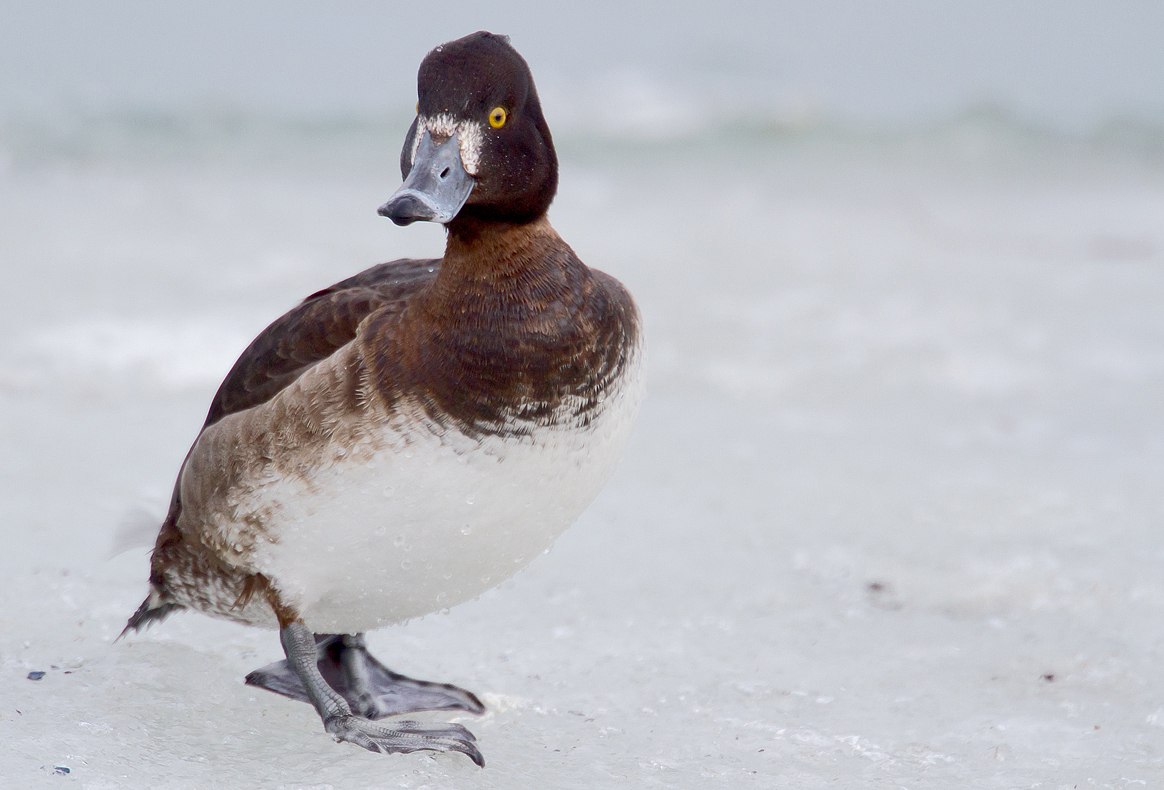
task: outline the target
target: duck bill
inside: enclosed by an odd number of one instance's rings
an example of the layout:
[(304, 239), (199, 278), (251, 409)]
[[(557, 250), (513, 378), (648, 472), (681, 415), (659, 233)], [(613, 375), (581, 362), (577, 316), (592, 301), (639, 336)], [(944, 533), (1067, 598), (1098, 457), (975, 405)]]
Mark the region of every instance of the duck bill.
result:
[(462, 163), (458, 138), (455, 134), (439, 145), (433, 144), (430, 132), (426, 131), (417, 148), (411, 169), (403, 184), (378, 211), (381, 216), (388, 217), (397, 225), (404, 226), (416, 221), (430, 221), (444, 224), (450, 222), (462, 208), (474, 186), (474, 179), (466, 172)]

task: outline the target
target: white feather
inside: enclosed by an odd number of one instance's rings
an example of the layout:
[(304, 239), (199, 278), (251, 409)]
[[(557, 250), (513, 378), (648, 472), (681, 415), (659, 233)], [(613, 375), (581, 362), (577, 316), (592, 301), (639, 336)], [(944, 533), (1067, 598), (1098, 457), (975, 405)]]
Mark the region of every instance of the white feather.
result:
[[(593, 499), (616, 467), (642, 397), (641, 350), (635, 350), (616, 389), (608, 394), (587, 427), (572, 424), (535, 428), (528, 436), (473, 439), (453, 429), (440, 429), (418, 409), (398, 413), (381, 435), (367, 439), (369, 447), (327, 446), (328, 461), (306, 476), (283, 475), (256, 483), (215, 526), (227, 543), (243, 535), (255, 519), (262, 519), (268, 538), (257, 543), (247, 565), (269, 578), (283, 602), (295, 608), (316, 633), (356, 633), (419, 616), (470, 600), (508, 578), (546, 551)], [(265, 606), (255, 606), (260, 625), (274, 625)]]
[(418, 116), (416, 133), (413, 139), (410, 161), (414, 162), (419, 144), (427, 130), (433, 137), (446, 139), (458, 134), (458, 143), (463, 167), (468, 174), (475, 177), (479, 172), (483, 132), (483, 127), (480, 123), (464, 120), (459, 120), (448, 114), (440, 114), (433, 116)]

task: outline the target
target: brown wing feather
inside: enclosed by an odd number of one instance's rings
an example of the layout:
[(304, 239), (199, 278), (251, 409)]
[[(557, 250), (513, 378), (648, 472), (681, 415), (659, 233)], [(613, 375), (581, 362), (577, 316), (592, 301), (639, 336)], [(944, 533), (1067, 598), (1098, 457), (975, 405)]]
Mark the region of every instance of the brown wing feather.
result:
[(405, 301), (432, 280), (440, 261), (406, 259), (378, 265), (309, 296), (303, 302), (268, 326), (241, 355), (222, 383), (212, 402), (204, 427), (211, 425), (229, 414), (264, 403), (293, 382), (308, 369), (333, 353), (355, 337), (360, 322), (369, 314), (394, 302)]
[[(378, 265), (311, 295), (300, 304), (268, 326), (246, 349), (226, 376), (212, 402), (204, 428), (230, 414), (267, 402), (315, 364), (329, 356), (354, 338), (362, 320), (377, 310), (407, 301), (434, 279), (440, 264), (439, 260), (403, 259)], [(154, 591), (125, 627), (137, 630), (181, 607), (167, 601), (162, 571), (167, 564), (178, 560), (184, 552), (198, 550), (185, 545), (177, 524), (181, 511), (179, 488), (176, 484), (167, 516), (160, 529), (151, 562), (151, 581)]]

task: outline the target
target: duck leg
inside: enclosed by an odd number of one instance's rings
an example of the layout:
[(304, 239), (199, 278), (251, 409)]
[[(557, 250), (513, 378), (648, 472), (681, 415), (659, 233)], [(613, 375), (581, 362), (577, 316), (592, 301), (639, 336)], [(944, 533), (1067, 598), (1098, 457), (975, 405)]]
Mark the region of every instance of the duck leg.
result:
[(327, 731), (338, 741), (349, 741), (375, 752), (406, 753), (422, 750), (441, 751), (456, 751), (464, 754), (480, 766), (484, 765), (483, 757), (474, 742), (476, 737), (460, 724), (436, 726), (422, 725), (414, 721), (400, 721), (389, 727), (355, 715), (344, 696), (330, 686), (319, 669), (319, 650), (314, 636), (302, 622), (291, 622), (281, 628), (280, 635), (289, 668), (296, 676), (307, 699), (317, 710)]
[[(340, 694), (354, 711), (363, 717), (374, 720), (389, 716), (421, 711), (462, 710), (476, 714), (484, 713), (485, 707), (474, 694), (457, 686), (414, 679), (394, 672), (383, 665), (367, 649), (363, 635), (316, 634), (317, 668), (328, 686)], [(286, 660), (273, 663), (248, 674), (245, 682), (305, 702), (311, 702), (299, 678)]]

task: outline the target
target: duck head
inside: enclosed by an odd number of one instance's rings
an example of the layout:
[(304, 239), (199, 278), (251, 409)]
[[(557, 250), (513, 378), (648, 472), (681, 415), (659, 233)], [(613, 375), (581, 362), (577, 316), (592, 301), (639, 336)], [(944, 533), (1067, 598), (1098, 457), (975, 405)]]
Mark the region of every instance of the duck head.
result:
[(543, 116), (529, 67), (504, 36), (480, 32), (437, 47), (424, 58), (419, 69), (417, 115), (406, 137), (400, 161), (404, 183), (378, 211), (401, 226), (417, 221), (440, 222), (454, 231), (458, 225), (485, 222), (527, 223), (545, 214), (557, 188), (557, 162), (550, 132)]

